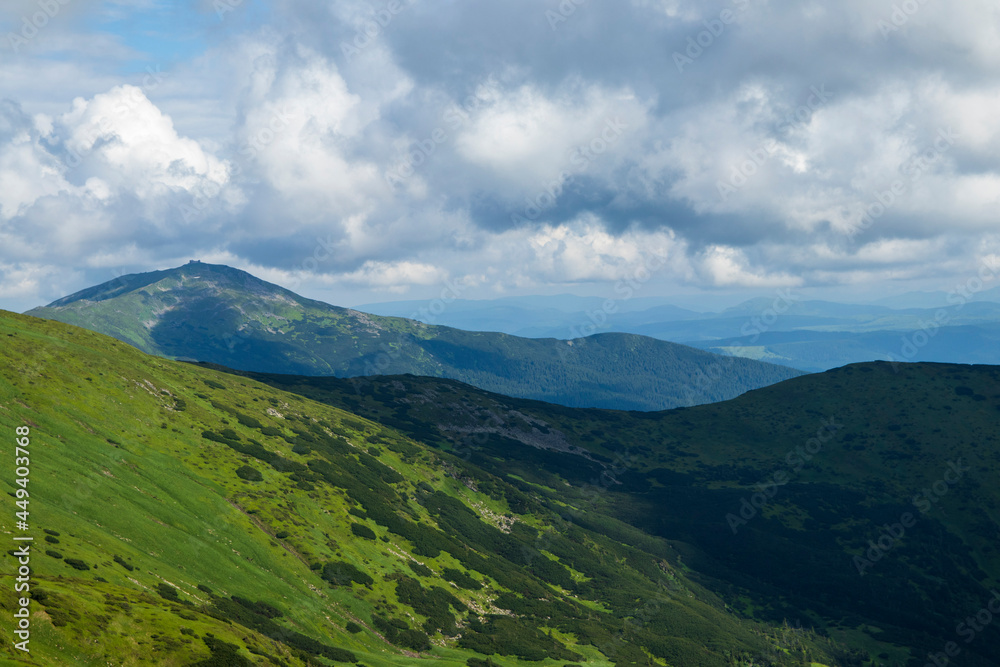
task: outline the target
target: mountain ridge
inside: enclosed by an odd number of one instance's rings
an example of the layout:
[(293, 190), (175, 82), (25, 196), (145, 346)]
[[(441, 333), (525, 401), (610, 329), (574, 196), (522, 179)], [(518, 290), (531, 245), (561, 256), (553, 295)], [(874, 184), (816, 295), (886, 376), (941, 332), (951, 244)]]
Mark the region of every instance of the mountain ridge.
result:
[[(0, 312), (0, 430), (30, 438), (20, 444), (31, 452), (30, 528), (15, 526), (13, 511), (0, 516), (0, 528), (34, 536), (30, 595), (32, 654), (23, 657), (13, 648), (11, 624), (0, 624), (0, 660), (39, 665), (149, 665), (201, 667), (310, 667), (349, 663), (381, 667), (404, 667), (422, 661), (444, 667), (535, 667), (679, 664), (724, 667), (751, 661), (776, 667), (798, 667), (804, 661), (837, 666), (852, 650), (829, 637), (737, 615), (691, 576), (672, 544), (619, 524), (616, 538), (582, 525), (569, 508), (537, 495), (532, 484), (494, 476), (472, 463), (363, 417), (241, 377), (151, 356), (109, 337), (62, 323)], [(0, 591), (0, 610), (11, 613), (21, 606), (11, 585)], [(20, 488), (9, 474), (0, 483), (10, 495)]]
[(312, 300), (231, 267), (192, 262), (176, 269), (124, 277), (82, 291), (26, 313), (107, 333), (146, 352), (162, 356), (211, 362), (242, 370), (345, 377), (407, 373), (456, 379), (494, 392), (581, 407), (652, 410), (731, 398), (745, 391), (802, 374), (788, 367), (718, 355), (686, 346), (630, 334), (606, 333), (569, 341), (522, 338), (501, 333), (464, 331), (401, 318), (377, 316)]

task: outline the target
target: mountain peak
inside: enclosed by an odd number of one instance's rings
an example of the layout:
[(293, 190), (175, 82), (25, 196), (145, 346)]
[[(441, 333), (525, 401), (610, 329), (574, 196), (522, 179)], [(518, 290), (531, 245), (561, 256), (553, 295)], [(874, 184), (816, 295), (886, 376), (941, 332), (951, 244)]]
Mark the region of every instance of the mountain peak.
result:
[(278, 286), (260, 279), (245, 271), (225, 265), (207, 263), (200, 260), (191, 260), (186, 264), (173, 268), (143, 273), (122, 275), (104, 283), (80, 291), (52, 302), (45, 308), (60, 308), (81, 302), (98, 302), (105, 301), (149, 288), (154, 285), (160, 284), (160, 291), (172, 291), (182, 287), (187, 288), (194, 287), (187, 282), (193, 279), (202, 278), (206, 286), (213, 285), (218, 288), (222, 287), (243, 290), (257, 296), (268, 294), (295, 297), (293, 293)]
[(652, 410), (725, 399), (800, 374), (797, 370), (734, 357), (722, 357), (681, 345), (632, 334), (609, 333), (576, 340), (572, 346), (553, 339), (531, 339), (486, 332), (472, 332), (363, 313), (304, 298), (233, 267), (194, 261), (173, 269), (121, 277), (28, 313), (107, 333), (152, 354), (211, 362), (242, 370), (305, 375), (334, 375), (344, 377), (379, 374), (410, 374), (448, 377), (513, 396), (553, 401), (572, 406)]

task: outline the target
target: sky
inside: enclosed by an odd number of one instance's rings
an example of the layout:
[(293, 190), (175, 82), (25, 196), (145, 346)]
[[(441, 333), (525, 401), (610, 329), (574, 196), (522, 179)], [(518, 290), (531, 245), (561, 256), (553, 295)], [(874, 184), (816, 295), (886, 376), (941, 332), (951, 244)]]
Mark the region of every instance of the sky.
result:
[(0, 7), (0, 308), (22, 311), (123, 274), (169, 268), (193, 259), (235, 266), (309, 296), (339, 305), (435, 297), (447, 290), (472, 299), (531, 294), (611, 295), (623, 279), (633, 280), (635, 294), (721, 305), (790, 288), (820, 299), (870, 301), (916, 289), (952, 289), (1000, 259), (1000, 5), (993, 0), (842, 0), (826, 2), (803, 0), (463, 0), (5, 0)]

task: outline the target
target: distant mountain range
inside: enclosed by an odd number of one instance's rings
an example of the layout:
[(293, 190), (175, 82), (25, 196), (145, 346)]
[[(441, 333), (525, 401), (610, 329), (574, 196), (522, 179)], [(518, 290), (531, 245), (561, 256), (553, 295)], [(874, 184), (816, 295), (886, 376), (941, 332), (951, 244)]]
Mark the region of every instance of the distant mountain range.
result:
[(230, 267), (193, 262), (179, 268), (122, 277), (29, 311), (30, 315), (65, 322), (113, 336), (153, 355), (218, 363), (236, 369), (264, 372), (351, 377), (385, 374), (409, 374), (450, 378), (510, 396), (543, 400), (569, 406), (653, 410), (719, 401), (802, 374), (795, 368), (725, 356), (633, 334), (604, 333), (570, 341), (518, 337), (502, 333), (476, 332), (423, 324), (410, 319), (372, 315), (311, 300)]
[(913, 292), (871, 304), (851, 304), (799, 299), (787, 292), (782, 296), (754, 299), (718, 312), (697, 312), (664, 303), (663, 299), (650, 298), (618, 300), (564, 296), (544, 297), (517, 297), (479, 301), (453, 301), (443, 305), (428, 301), (401, 301), (363, 306), (367, 311), (385, 315), (401, 315), (475, 331), (501, 331), (521, 336), (567, 338), (599, 332), (631, 333), (692, 346), (714, 352), (782, 364), (814, 373), (852, 363), (885, 360), (1000, 364), (1000, 287), (964, 295), (935, 292)]

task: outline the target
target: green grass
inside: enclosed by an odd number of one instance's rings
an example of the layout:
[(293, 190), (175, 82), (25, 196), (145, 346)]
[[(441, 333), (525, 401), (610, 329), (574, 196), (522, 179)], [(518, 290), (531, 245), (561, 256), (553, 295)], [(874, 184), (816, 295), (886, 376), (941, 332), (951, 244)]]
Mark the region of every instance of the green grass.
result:
[[(457, 455), (583, 527), (654, 553), (664, 541), (683, 558), (683, 571), (747, 617), (774, 624), (796, 619), (887, 665), (904, 665), (908, 656), (926, 655), (955, 639), (955, 624), (982, 606), (984, 591), (1000, 583), (1000, 550), (996, 549), (1000, 510), (997, 420), (1000, 416), (1000, 367), (876, 363), (855, 365), (780, 383), (723, 403), (655, 413), (578, 410), (491, 394), (451, 381), (430, 378), (391, 377), (354, 380), (250, 374), (263, 382), (382, 421)], [(896, 522), (907, 510), (920, 518), (903, 542), (861, 578), (852, 562), (886, 522)], [(763, 509), (734, 535), (725, 518), (778, 471), (791, 479)], [(913, 506), (913, 497), (943, 478), (951, 462), (961, 458), (970, 469), (925, 516)], [(831, 417), (841, 426), (815, 456), (796, 470), (787, 461), (788, 453), (806, 445)], [(966, 662), (985, 666), (1000, 647), (1000, 631), (993, 626), (962, 653)], [(826, 664), (852, 664), (848, 654)]]
[[(0, 312), (0, 433), (10, 444), (17, 426), (31, 426), (30, 524), (40, 547), (59, 550), (62, 559), (33, 551), (33, 603), (31, 659), (41, 665), (191, 665), (210, 658), (209, 645), (223, 641), (255, 664), (335, 664), (319, 653), (339, 648), (370, 667), (418, 663), (410, 650), (385, 642), (371, 630), (380, 616), (430, 635), (422, 664), (461, 665), (478, 654), (467, 646), (490, 647), (499, 665), (626, 664), (648, 653), (680, 664), (693, 655), (705, 665), (728, 667), (727, 652), (768, 657), (776, 665), (795, 665), (771, 626), (735, 617), (709, 591), (669, 566), (674, 594), (659, 591), (663, 571), (654, 563), (677, 558), (664, 541), (616, 540), (580, 526), (565, 526), (539, 496), (382, 424), (246, 378), (144, 355), (126, 344), (89, 331), (29, 317)], [(331, 586), (320, 577), (329, 562), (348, 563), (372, 582)], [(485, 585), (475, 590), (459, 588), (439, 576), (446, 567), (463, 571)], [(255, 616), (230, 599), (234, 596), (279, 610), (277, 619)], [(15, 660), (10, 623), (1, 623), (2, 657)], [(808, 633), (799, 638), (819, 656), (827, 656), (828, 644)], [(9, 583), (0, 594), (0, 607), (8, 619), (16, 603)], [(399, 599), (400, 582), (417, 577), (420, 587), (403, 601)], [(262, 481), (244, 480), (235, 473), (244, 465), (260, 470)], [(375, 540), (353, 534), (351, 526), (361, 522), (377, 534)], [(457, 622), (461, 637), (438, 633), (434, 627)], [(0, 527), (13, 533), (13, 498)], [(457, 600), (443, 613), (436, 588)], [(417, 575), (409, 560), (419, 560), (433, 575)], [(330, 648), (301, 652), (309, 639)], [(5, 492), (16, 489), (9, 473), (2, 477)], [(74, 569), (66, 559), (82, 560), (90, 569)], [(347, 623), (362, 625), (364, 632), (348, 632)]]

